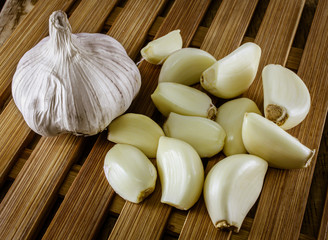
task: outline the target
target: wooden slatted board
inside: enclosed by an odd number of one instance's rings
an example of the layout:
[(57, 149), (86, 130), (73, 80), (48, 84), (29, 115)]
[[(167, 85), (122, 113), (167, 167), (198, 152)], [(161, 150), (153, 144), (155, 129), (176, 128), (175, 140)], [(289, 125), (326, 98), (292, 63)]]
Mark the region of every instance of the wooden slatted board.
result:
[[(328, 126), (325, 127), (328, 105), (328, 0), (322, 0), (171, 0), (105, 0), (101, 1), (79, 0), (23, 1), (32, 3), (34, 8), (26, 9), (26, 16), (16, 15), (9, 39), (1, 39), (0, 54), (0, 180), (1, 194), (0, 217), (0, 239), (198, 239), (328, 239)], [(48, 34), (48, 18), (52, 11), (61, 9), (67, 13), (74, 32), (99, 32), (110, 35), (122, 43), (130, 57), (136, 62), (140, 61), (140, 50), (148, 41), (180, 28), (184, 46), (200, 48), (209, 52), (219, 60), (245, 42), (255, 42), (263, 49), (258, 74), (250, 89), (242, 95), (253, 99), (262, 109), (263, 99), (261, 80), (261, 71), (266, 64), (272, 63), (281, 64), (294, 71), (302, 78), (308, 87), (312, 98), (312, 106), (309, 114), (303, 122), (289, 132), (307, 146), (318, 150), (310, 168), (299, 170), (288, 170), (269, 169), (260, 198), (248, 214), (239, 233), (216, 230), (210, 220), (202, 198), (187, 212), (160, 203), (161, 189), (159, 181), (153, 194), (140, 204), (135, 204), (125, 201), (112, 190), (103, 173), (104, 156), (113, 144), (106, 139), (106, 132), (87, 138), (67, 134), (51, 138), (41, 137), (30, 130), (13, 102), (10, 89), (12, 77), (18, 62), (25, 52)], [(161, 124), (164, 119), (151, 102), (150, 95), (156, 88), (160, 67), (142, 61), (138, 66), (142, 76), (142, 88), (128, 111), (145, 114)], [(210, 159), (203, 159), (207, 171), (225, 156), (221, 153)], [(216, 105), (222, 104), (222, 100), (214, 98)], [(5, 21), (4, 14), (0, 13), (0, 20)], [(7, 0), (6, 3), (19, 4), (15, 1)]]

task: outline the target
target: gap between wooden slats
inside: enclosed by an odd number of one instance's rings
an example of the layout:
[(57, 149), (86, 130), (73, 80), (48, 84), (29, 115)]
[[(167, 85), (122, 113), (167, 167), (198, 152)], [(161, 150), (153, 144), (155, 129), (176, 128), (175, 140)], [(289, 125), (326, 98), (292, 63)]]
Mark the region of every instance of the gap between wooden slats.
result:
[(9, 39), (4, 43), (0, 49), (0, 109), (1, 109), (6, 100), (10, 95), (11, 80), (16, 68), (16, 66), (19, 60), (27, 50), (28, 50), (44, 37), (48, 34), (48, 19), (50, 14), (55, 10), (60, 9), (67, 10), (72, 4), (74, 0), (59, 0), (57, 1), (38, 1), (38, 2), (33, 9), (11, 35)]
[[(135, 239), (159, 239), (162, 235), (167, 221), (172, 208), (160, 202), (161, 194), (161, 188), (158, 180), (154, 191), (151, 196), (138, 205), (128, 202), (126, 202), (108, 239), (129, 239), (133, 237)], [(200, 1), (181, 1), (177, 0), (171, 8), (156, 36), (157, 37), (161, 36), (175, 29), (181, 29), (181, 33), (185, 47), (189, 45), (196, 30), (209, 4), (208, 0)], [(157, 85), (157, 78), (160, 68), (143, 61), (139, 67), (143, 77), (143, 83), (141, 91), (131, 108), (131, 111), (144, 114), (151, 116), (155, 110), (149, 95), (153, 92)]]
[[(60, 239), (66, 239), (67, 236), (82, 236), (86, 239), (91, 239), (101, 225), (108, 207), (113, 195), (113, 191), (109, 185), (103, 173), (103, 162), (105, 155), (112, 145), (107, 139), (104, 131), (99, 137), (92, 150), (83, 165), (70, 189), (49, 226), (44, 236), (45, 239), (53, 238)], [(137, 3), (133, 0), (129, 0), (126, 4), (111, 28), (108, 34), (121, 42), (129, 54), (133, 55), (139, 51), (145, 39), (150, 26), (165, 3), (163, 0), (153, 1), (144, 0)], [(76, 204), (76, 202), (87, 202), (87, 204)], [(81, 188), (86, 190), (81, 192)]]
[[(7, 227), (0, 233), (3, 239), (12, 234), (16, 234), (15, 237), (20, 238), (30, 238), (38, 229), (38, 225), (44, 216), (45, 213), (52, 203), (63, 180), (76, 158), (77, 153), (80, 152), (83, 145), (84, 139), (66, 134), (58, 137), (48, 138), (42, 138), (37, 147), (25, 165), (15, 181), (1, 204), (1, 208), (5, 210), (0, 213), (3, 225)], [(85, 7), (76, 8), (79, 11), (85, 11), (90, 13), (96, 9), (89, 5), (80, 5)], [(115, 2), (111, 1), (107, 2), (103, 1), (102, 4), (111, 5), (111, 7), (102, 7), (109, 12), (114, 6)], [(88, 25), (88, 15), (86, 20), (80, 19), (83, 24), (90, 30), (91, 25)], [(101, 18), (94, 20), (100, 24), (104, 22), (103, 16), (99, 15)], [(95, 28), (98, 29), (103, 25), (96, 25), (92, 23)], [(23, 121), (23, 119), (18, 117), (15, 122)], [(29, 185), (31, 189), (24, 188), (22, 185)], [(78, 27), (73, 21), (72, 28)], [(56, 173), (57, 174), (50, 174), (49, 171)], [(12, 230), (8, 233), (6, 228)], [(63, 162), (63, 164), (57, 164), (57, 162)], [(43, 168), (43, 172), (38, 170)], [(97, 4), (98, 8), (101, 5)], [(32, 196), (29, 192), (33, 193)], [(17, 205), (12, 205), (14, 203)]]
[[(241, 43), (256, 6), (257, 4), (257, 0), (243, 1), (242, 5), (239, 0), (233, 1), (227, 0), (222, 2), (218, 11), (211, 25), (208, 30), (202, 45), (201, 44), (201, 49), (205, 50), (211, 53), (215, 58), (219, 59), (225, 56), (237, 48)], [(227, 231), (219, 231), (215, 228), (208, 215), (203, 198), (202, 196), (201, 199), (197, 203), (189, 212), (180, 235), (180, 239), (228, 239), (231, 237), (231, 233)], [(209, 161), (206, 167), (206, 172), (208, 172), (216, 162), (224, 157), (221, 154)]]
[[(301, 227), (302, 221), (316, 160), (316, 155), (312, 161), (311, 165), (306, 169), (286, 171), (276, 170), (270, 170), (267, 177), (254, 221), (254, 226), (251, 230), (250, 237), (255, 239), (264, 238), (297, 238)], [(325, 119), (327, 114), (328, 100), (327, 92), (328, 84), (326, 80), (328, 76), (328, 67), (326, 63), (328, 47), (328, 31), (327, 27), (328, 17), (327, 13), (328, 5), (328, 1), (319, 1), (306, 45), (303, 54), (298, 73), (308, 87), (312, 98), (312, 105), (308, 116), (300, 125), (291, 130), (291, 134), (299, 138), (301, 142), (311, 148), (319, 149), (320, 142)], [(275, 196), (272, 192), (276, 192)]]

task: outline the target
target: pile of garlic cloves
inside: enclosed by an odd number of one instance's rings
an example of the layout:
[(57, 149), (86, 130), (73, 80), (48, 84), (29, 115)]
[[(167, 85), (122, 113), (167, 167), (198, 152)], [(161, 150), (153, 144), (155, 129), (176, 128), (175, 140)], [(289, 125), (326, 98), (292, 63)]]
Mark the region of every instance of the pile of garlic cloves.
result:
[[(128, 144), (138, 148), (149, 158), (155, 158), (157, 170), (162, 188), (161, 202), (183, 210), (188, 210), (197, 202), (202, 192), (209, 215), (215, 227), (221, 229), (227, 228), (236, 232), (240, 230), (245, 217), (260, 195), (268, 167), (284, 169), (298, 169), (308, 167), (315, 152), (285, 131), (300, 124), (306, 117), (310, 109), (311, 100), (309, 92), (305, 84), (294, 72), (280, 65), (270, 64), (264, 67), (262, 74), (264, 101), (264, 115), (255, 102), (248, 98), (240, 97), (254, 81), (261, 58), (261, 47), (254, 43), (245, 43), (224, 58), (217, 60), (211, 55), (203, 50), (192, 48), (182, 48), (180, 30), (176, 30), (149, 43), (141, 52), (143, 59), (152, 64), (162, 65), (157, 87), (150, 97), (155, 106), (165, 119), (162, 127), (148, 117), (138, 114), (126, 114), (117, 118), (109, 125), (108, 139), (118, 144)], [(122, 193), (124, 186), (120, 186), (118, 177), (115, 183), (111, 183), (113, 189), (125, 199), (134, 202), (135, 196), (148, 194), (153, 189), (147, 182), (153, 182), (146, 179), (139, 191), (132, 199)], [(215, 164), (205, 177), (204, 170), (205, 158), (215, 157), (221, 150), (226, 157)], [(135, 179), (135, 169), (121, 166), (123, 176), (131, 176), (130, 185), (137, 181), (142, 182), (141, 178)], [(104, 169), (107, 179), (111, 174), (111, 168), (107, 165), (110, 160), (106, 158)], [(224, 104), (218, 107), (212, 101), (216, 98), (226, 99)], [(147, 174), (155, 176), (150, 169)], [(133, 156), (120, 156), (124, 158), (133, 158)], [(143, 163), (146, 170), (148, 164)]]

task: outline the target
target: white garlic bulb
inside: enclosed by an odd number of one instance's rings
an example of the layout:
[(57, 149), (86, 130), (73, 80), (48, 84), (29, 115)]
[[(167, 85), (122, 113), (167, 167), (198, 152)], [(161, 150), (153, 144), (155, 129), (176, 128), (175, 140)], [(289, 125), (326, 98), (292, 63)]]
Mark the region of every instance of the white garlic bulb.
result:
[(93, 135), (105, 129), (112, 120), (126, 111), (140, 88), (141, 78), (139, 71), (135, 64), (128, 56), (123, 46), (110, 36), (103, 34), (84, 33), (73, 34), (65, 12), (57, 11), (50, 16), (49, 23), (49, 36), (43, 39), (23, 56), (18, 65), (12, 83), (12, 94), (16, 104), (30, 128), (39, 134), (45, 136), (53, 136), (63, 133), (70, 132), (77, 135)]

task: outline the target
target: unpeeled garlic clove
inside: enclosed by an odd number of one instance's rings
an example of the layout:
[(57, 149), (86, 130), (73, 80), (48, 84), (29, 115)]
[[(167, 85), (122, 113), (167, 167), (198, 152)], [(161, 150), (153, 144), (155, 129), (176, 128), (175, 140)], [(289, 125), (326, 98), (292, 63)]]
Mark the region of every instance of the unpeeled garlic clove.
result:
[(157, 88), (151, 96), (153, 102), (157, 108), (163, 115), (167, 117), (171, 111), (179, 114), (186, 115), (206, 117), (211, 119), (215, 118), (217, 110), (213, 104), (211, 98), (205, 93), (192, 87), (186, 86), (182, 84), (170, 82), (163, 82), (158, 84)]
[(267, 162), (257, 156), (246, 154), (237, 154), (225, 158), (214, 165), (207, 175), (204, 184), (204, 196), (205, 204), (211, 219), (215, 227), (221, 229), (225, 228), (232, 229), (236, 232), (238, 232), (246, 215), (254, 204), (259, 196), (262, 188), (264, 179), (268, 166)]
[(166, 136), (176, 138), (184, 141), (188, 143), (196, 150), (200, 157), (211, 157), (221, 151), (223, 147), (226, 135), (225, 131), (219, 124), (212, 120), (203, 117), (191, 116), (186, 116), (178, 114), (171, 112), (163, 127)]
[(310, 163), (315, 151), (310, 149), (304, 145), (296, 138), (291, 135), (271, 121), (255, 113), (245, 113), (242, 129), (242, 137), (246, 150), (250, 153), (258, 156), (269, 162), (269, 166), (277, 168), (288, 169), (302, 168), (307, 167)]
[(200, 81), (203, 88), (212, 94), (218, 97), (227, 99), (236, 97), (246, 91), (253, 82), (257, 72), (261, 54), (261, 48), (254, 43), (245, 43), (234, 51), (225, 57), (221, 59), (214, 64), (203, 72)]
[(193, 206), (196, 203), (200, 196), (202, 191), (204, 179), (204, 171), (202, 162), (196, 151), (187, 143), (181, 140), (163, 136), (160, 138), (157, 155), (157, 166), (162, 188), (162, 193), (161, 202), (175, 207), (182, 210), (186, 210)]
[(154, 191), (157, 177), (156, 169), (147, 157), (136, 147), (126, 144), (116, 144), (110, 149), (106, 155), (104, 163), (104, 173), (109, 183), (116, 193), (126, 200), (136, 203), (139, 203)]
[(162, 128), (155, 122), (150, 118), (144, 115), (140, 114), (131, 113), (127, 113), (115, 119), (108, 127), (108, 140), (117, 143), (123, 143), (132, 145), (140, 149), (147, 157), (151, 158), (155, 158), (156, 156), (157, 149), (159, 138), (164, 135)]
[(223, 128), (227, 135), (223, 149), (224, 155), (228, 156), (236, 154), (247, 153), (247, 152), (243, 143), (242, 136), (242, 125), (245, 112), (254, 112), (258, 114), (262, 114), (261, 113), (257, 106), (255, 102), (250, 99), (246, 98), (236, 98), (238, 99), (231, 100), (221, 105), (218, 109), (216, 120)]
[(294, 127), (303, 121), (310, 109), (311, 101), (310, 95), (307, 87), (299, 76), (292, 71), (280, 65), (272, 64), (265, 66), (262, 72), (265, 117), (274, 122), (282, 128), (286, 130)]
[(183, 44), (181, 35), (180, 34), (180, 30), (174, 30), (165, 35), (150, 42), (141, 50), (141, 54), (144, 59), (148, 62), (154, 64), (160, 64), (172, 53), (182, 48), (182, 44)]
[(161, 69), (159, 77), (159, 82), (175, 82), (187, 85), (191, 85), (199, 82), (201, 73), (217, 61), (212, 55), (207, 52), (200, 49), (194, 48), (183, 48), (171, 54), (165, 61)]

